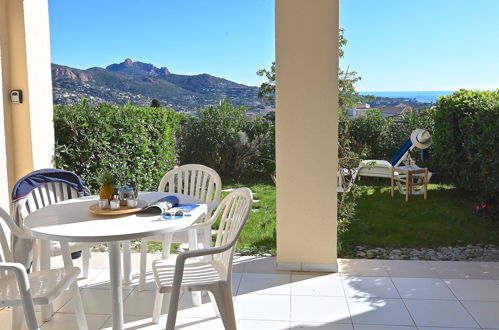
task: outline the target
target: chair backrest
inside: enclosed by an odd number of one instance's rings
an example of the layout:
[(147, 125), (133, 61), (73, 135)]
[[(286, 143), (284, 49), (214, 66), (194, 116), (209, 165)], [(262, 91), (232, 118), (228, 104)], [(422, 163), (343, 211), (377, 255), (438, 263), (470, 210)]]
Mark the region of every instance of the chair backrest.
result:
[(191, 196), (205, 202), (208, 206), (208, 216), (211, 215), (211, 211), (217, 206), (220, 200), (221, 190), (221, 179), (216, 171), (203, 165), (195, 164), (187, 164), (174, 169), (165, 174), (159, 184), (158, 191), (163, 192), (176, 193)]
[(65, 183), (57, 182), (48, 182), (32, 190), (26, 197), (16, 201), (14, 213), (16, 218), (23, 219), (33, 212), (46, 206), (69, 199), (78, 197), (78, 192), (69, 185)]
[(232, 247), (222, 253), (214, 255), (213, 260), (218, 263), (226, 269), (227, 269), (227, 275), (230, 279), (234, 251), (237, 239), (238, 239), (244, 225), (248, 220), (252, 205), (252, 192), (247, 188), (240, 188), (233, 191), (224, 198), (216, 210), (213, 217), (220, 221), (215, 243), (215, 247), (230, 245)]

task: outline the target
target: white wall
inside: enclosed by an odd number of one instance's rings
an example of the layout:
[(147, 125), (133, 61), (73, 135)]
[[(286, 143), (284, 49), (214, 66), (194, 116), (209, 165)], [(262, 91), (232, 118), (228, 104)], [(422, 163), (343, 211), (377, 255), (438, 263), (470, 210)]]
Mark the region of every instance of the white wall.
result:
[(26, 58), (27, 62), (30, 114), (32, 146), (33, 169), (52, 167), (51, 162), (53, 154), (54, 140), (53, 117), (53, 105), (51, 71), (50, 42), (48, 0), (24, 0), (24, 12), (26, 44)]

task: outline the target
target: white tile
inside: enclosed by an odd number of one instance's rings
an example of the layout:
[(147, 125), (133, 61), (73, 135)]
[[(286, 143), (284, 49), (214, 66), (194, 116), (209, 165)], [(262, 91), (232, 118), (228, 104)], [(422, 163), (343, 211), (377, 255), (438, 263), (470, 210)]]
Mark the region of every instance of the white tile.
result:
[(291, 327), (289, 328), (293, 330), (298, 329), (323, 330), (352, 330), (354, 329), (352, 324), (342, 324), (320, 323), (315, 323), (295, 322), (291, 322)]
[(244, 265), (244, 273), (262, 273), (271, 274), (276, 273), (289, 274), (289, 271), (281, 270), (277, 269), (277, 262), (275, 257), (252, 257), (251, 259), (247, 259), (243, 261)]
[(237, 319), (247, 319), (266, 320), (289, 321), (290, 317), (290, 296), (280, 295), (269, 295), (247, 294), (245, 295), (237, 296), (235, 303), (235, 314)]
[(499, 262), (482, 262), (481, 261), (480, 266), (483, 270), (484, 273), (488, 274), (491, 278), (495, 280), (499, 280)]
[(291, 294), (294, 295), (328, 296), (344, 297), (345, 295), (341, 278), (337, 274), (321, 275), (317, 276), (309, 275), (305, 275), (291, 274)]
[(490, 301), (499, 301), (499, 285), (493, 280), (460, 279), (451, 279), (444, 281), (456, 296), (459, 300), (467, 300)]
[[(8, 330), (12, 329), (12, 312), (9, 308), (3, 309), (5, 310), (0, 311), (0, 323), (1, 329), (8, 329)], [(42, 324), (40, 315), (37, 312), (37, 317), (38, 325)], [(26, 322), (23, 322), (23, 325), (21, 330), (27, 330), (27, 327)]]
[(238, 330), (256, 330), (254, 329), (263, 330), (285, 330), (289, 329), (289, 322), (279, 321), (272, 321), (252, 320), (236, 320)]
[(291, 274), (263, 274), (245, 273), (242, 277), (237, 293), (238, 295), (251, 293), (252, 294), (273, 294), (290, 295), (291, 289), (290, 282)]
[(486, 271), (480, 267), (480, 262), (464, 261), (427, 261), (433, 270), (438, 274), (441, 279), (491, 279), (490, 275)]
[[(62, 330), (60, 329), (69, 330), (78, 330), (76, 318), (74, 314), (56, 313), (50, 321), (44, 323), (41, 327), (42, 330)], [(101, 329), (103, 325), (110, 316), (111, 315), (105, 315), (87, 314), (86, 316), (89, 330), (94, 330)]]
[(419, 260), (381, 260), (382, 263), (391, 277), (411, 277), (434, 278), (439, 277), (435, 271), (430, 265), (427, 261)]
[[(476, 330), (476, 328), (467, 328), (461, 327), (455, 328), (457, 327), (418, 327), (418, 330)], [(488, 330), (486, 329), (485, 329), (483, 330)]]
[(413, 330), (417, 329), (416, 327), (412, 326), (403, 326), (377, 325), (362, 325), (358, 324), (360, 325), (355, 325), (355, 330)]
[[(223, 329), (223, 325), (221, 319), (213, 317), (209, 318), (191, 318), (177, 317), (176, 322), (176, 328), (184, 330), (200, 330), (204, 329), (209, 330), (219, 330)], [(127, 329), (156, 330), (161, 330), (165, 328), (167, 320), (167, 315), (162, 315), (158, 324), (153, 324), (151, 318), (152, 317), (138, 316), (133, 316), (125, 315), (125, 321), (124, 328)], [(110, 318), (105, 324), (103, 329), (107, 330), (111, 330), (112, 321)]]
[[(90, 314), (112, 314), (111, 295), (111, 290), (93, 289), (81, 289), (81, 296), (83, 301), (85, 313)], [(58, 312), (69, 313), (73, 313), (73, 308), (71, 302), (67, 302)], [(131, 291), (123, 291), (123, 300), (127, 297)]]
[[(134, 290), (127, 298), (124, 303), (124, 315), (144, 316), (151, 317), (152, 315), (155, 297), (155, 291), (136, 291)], [(166, 315), (169, 301), (169, 295), (164, 295), (165, 299), (162, 308), (162, 313)]]
[(343, 275), (362, 276), (376, 276), (381, 277), (385, 276), (388, 277), (389, 275), (385, 267), (380, 260), (356, 259), (338, 259), (339, 273)]
[(350, 315), (345, 297), (329, 297), (307, 296), (291, 296), (291, 321), (315, 322), (328, 323), (351, 323)]
[(463, 327), (478, 328), (478, 326), (471, 316), (458, 301), (444, 300), (418, 300), (409, 299), (404, 300), (407, 307), (417, 326), (458, 327)]
[(239, 288), (243, 274), (239, 273), (233, 273), (232, 276), (232, 295), (235, 296)]
[(471, 301), (463, 301), (462, 303), (482, 328), (499, 328), (499, 302), (495, 302)]
[(401, 299), (373, 298), (364, 299), (354, 298), (347, 298), (347, 300), (351, 315), (354, 327), (358, 324), (385, 325), (405, 325), (414, 326), (414, 323)]
[(455, 300), (456, 298), (444, 282), (442, 279), (421, 278), (391, 278), (402, 298), (423, 299), (434, 299)]
[[(215, 310), (213, 305), (208, 295), (202, 295), (202, 305), (198, 306), (194, 306), (192, 302), (192, 295), (188, 292), (184, 292), (181, 297), (179, 303), (177, 316), (191, 318), (189, 317), (202, 318), (210, 318), (215, 317)], [(167, 301), (169, 301), (169, 297), (167, 297)]]
[(394, 285), (389, 277), (360, 277), (342, 276), (343, 285), (345, 290), (346, 296), (354, 298), (367, 298), (371, 297), (388, 298), (400, 298), (400, 297)]

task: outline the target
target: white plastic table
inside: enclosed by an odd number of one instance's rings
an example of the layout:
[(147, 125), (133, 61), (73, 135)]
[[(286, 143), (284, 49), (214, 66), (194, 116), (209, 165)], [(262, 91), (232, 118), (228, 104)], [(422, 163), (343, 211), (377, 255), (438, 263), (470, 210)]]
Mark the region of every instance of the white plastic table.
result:
[[(124, 329), (122, 288), (121, 277), (121, 257), (120, 242), (149, 236), (164, 235), (163, 249), (168, 249), (173, 233), (178, 230), (186, 229), (200, 218), (205, 216), (207, 212), (207, 205), (194, 197), (178, 194), (155, 192), (141, 192), (138, 197), (150, 204), (167, 195), (176, 195), (179, 199), (180, 204), (199, 204), (200, 206), (194, 209), (189, 216), (174, 220), (162, 220), (160, 216), (141, 215), (135, 214), (109, 217), (90, 214), (89, 207), (98, 202), (98, 196), (85, 197), (68, 200), (45, 207), (30, 214), (24, 221), (24, 228), (30, 231), (33, 237), (46, 241), (58, 241), (62, 243), (73, 242), (104, 242), (108, 244), (108, 248), (110, 267), (110, 276), (112, 299), (112, 305), (113, 329)], [(197, 236), (194, 232), (189, 234), (189, 246), (197, 249)], [(72, 267), (72, 262), (69, 257), (69, 264), (65, 263), (65, 267)]]

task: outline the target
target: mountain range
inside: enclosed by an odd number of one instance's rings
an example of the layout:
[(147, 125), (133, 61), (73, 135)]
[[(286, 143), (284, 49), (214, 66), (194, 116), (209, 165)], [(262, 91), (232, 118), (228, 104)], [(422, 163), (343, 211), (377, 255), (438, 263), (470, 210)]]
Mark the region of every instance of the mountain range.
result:
[(171, 107), (178, 111), (191, 112), (202, 107), (217, 104), (221, 98), (228, 98), (233, 104), (246, 106), (252, 109), (265, 108), (264, 102), (257, 98), (258, 87), (251, 87), (207, 74), (191, 75), (185, 75), (173, 74), (165, 67), (158, 68), (152, 64), (125, 59), (123, 63), (111, 64), (105, 68), (95, 67), (84, 70), (56, 64), (52, 64), (52, 76), (54, 104), (63, 105), (80, 104), (82, 96), (86, 98), (89, 104), (109, 103), (118, 104), (124, 104), (129, 103), (141, 106), (150, 106), (152, 99), (158, 99), (163, 106)]

